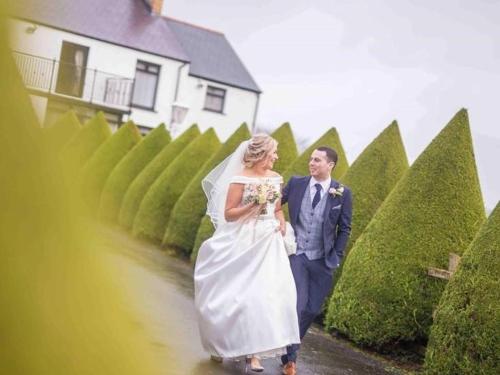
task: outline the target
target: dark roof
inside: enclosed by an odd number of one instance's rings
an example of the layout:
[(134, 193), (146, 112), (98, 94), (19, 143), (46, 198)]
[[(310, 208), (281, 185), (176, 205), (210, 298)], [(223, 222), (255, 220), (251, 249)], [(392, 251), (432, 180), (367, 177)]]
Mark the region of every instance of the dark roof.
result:
[(187, 54), (191, 62), (190, 67), (190, 75), (197, 76), (247, 89), (256, 92), (260, 92), (259, 88), (226, 38), (224, 34), (180, 21), (166, 17), (167, 21), (171, 28), (177, 36), (180, 43)]
[(152, 15), (149, 8), (143, 0), (7, 0), (15, 17), (118, 45), (173, 59), (190, 63), (190, 74), (218, 82), (254, 91), (260, 92), (258, 87), (226, 39), (223, 34), (163, 17)]
[(108, 42), (186, 62), (188, 58), (179, 44), (175, 36), (162, 18), (151, 15), (149, 9), (142, 0), (49, 0), (45, 1), (25, 0), (9, 0), (15, 16), (38, 23)]

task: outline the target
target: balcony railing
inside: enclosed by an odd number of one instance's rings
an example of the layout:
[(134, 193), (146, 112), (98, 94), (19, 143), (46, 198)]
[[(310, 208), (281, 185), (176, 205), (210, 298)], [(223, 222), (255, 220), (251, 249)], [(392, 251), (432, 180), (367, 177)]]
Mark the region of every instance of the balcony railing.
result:
[(12, 52), (26, 87), (35, 91), (83, 101), (88, 103), (123, 110), (130, 110), (134, 83), (133, 79), (124, 77), (77, 65), (18, 52)]

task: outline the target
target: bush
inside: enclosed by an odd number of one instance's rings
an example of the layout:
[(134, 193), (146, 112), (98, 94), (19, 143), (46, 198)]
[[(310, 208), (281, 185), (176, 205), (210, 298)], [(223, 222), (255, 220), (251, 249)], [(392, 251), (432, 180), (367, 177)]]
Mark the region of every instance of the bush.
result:
[(274, 166), (273, 170), (281, 174), (296, 160), (298, 156), (298, 152), (296, 143), (289, 123), (285, 123), (276, 130), (270, 135), (277, 140), (278, 144), (278, 155), (279, 157)]
[(213, 129), (211, 128), (186, 147), (186, 148), (170, 165), (158, 178), (147, 192), (141, 203), (133, 225), (133, 235), (161, 242), (173, 207), (183, 192), (184, 192), (198, 170), (203, 167), (207, 160), (219, 149), (221, 145)]
[(442, 282), (426, 275), (429, 266), (447, 268), (449, 252), (462, 253), (472, 240), (485, 218), (485, 213), (475, 163), (466, 110), (461, 110), (423, 152), (388, 196), (352, 249), (344, 265), (342, 275), (335, 288), (329, 307), (326, 324), (329, 329), (335, 328), (358, 343), (378, 347), (403, 341), (414, 341), (427, 338), (433, 309), (439, 300), (444, 287)]
[(68, 111), (49, 127), (43, 129), (44, 136), (45, 140), (48, 145), (53, 151), (60, 150), (82, 127), (74, 111)]
[(166, 130), (164, 124), (162, 124), (154, 129), (123, 158), (112, 171), (103, 189), (100, 200), (99, 212), (102, 217), (111, 220), (116, 220), (118, 216), (123, 198), (128, 188), (132, 182), (137, 176), (148, 164), (171, 140), (170, 135)]
[[(340, 179), (342, 183), (351, 188), (355, 202), (353, 206), (352, 227), (350, 238), (345, 250), (344, 256), (346, 256), (353, 244), (366, 227), (377, 210), (400, 179), (409, 168), (408, 161), (399, 130), (398, 123), (394, 121), (368, 145), (346, 172)], [(335, 281), (339, 279), (342, 271), (342, 266), (336, 270), (334, 277)]]
[(112, 135), (111, 129), (102, 112), (98, 112), (96, 116), (86, 122), (83, 126), (66, 144), (61, 151), (61, 159), (67, 167), (68, 172), (72, 175), (76, 175), (78, 171), (87, 161), (102, 143)]
[(199, 225), (206, 211), (207, 200), (204, 192), (201, 186), (202, 179), (217, 165), (221, 162), (239, 146), (241, 142), (250, 138), (250, 133), (246, 124), (242, 124), (214, 155), (210, 159), (200, 170), (191, 181), (174, 206), (163, 240), (164, 245), (180, 250), (187, 254), (191, 253)]
[[(311, 154), (317, 147), (326, 146), (333, 148), (338, 154), (338, 161), (330, 176), (334, 179), (337, 179), (347, 171), (348, 167), (347, 159), (336, 129), (335, 128), (331, 128), (309, 147), (297, 158), (292, 163), (285, 171), (283, 174), (285, 185), (293, 175), (301, 175), (299, 176), (309, 175), (309, 169), (308, 165)], [(283, 208), (285, 219), (289, 221), (288, 206), (287, 204)]]
[(119, 217), (119, 224), (127, 229), (131, 229), (141, 202), (148, 190), (163, 171), (165, 171), (173, 160), (195, 139), (201, 134), (197, 125), (193, 125), (162, 149), (155, 157), (139, 174), (133, 181), (128, 188), (124, 196), (120, 210)]
[(458, 269), (446, 287), (436, 311), (425, 358), (425, 369), (427, 374), (500, 374), (500, 284), (499, 280), (500, 270), (500, 203), (497, 206), (461, 259)]
[(191, 263), (195, 263), (198, 253), (200, 247), (202, 243), (213, 235), (215, 229), (209, 216), (205, 215), (202, 220), (197, 232), (192, 252), (190, 257)]
[(333, 148), (338, 153), (338, 162), (331, 175), (333, 179), (337, 179), (347, 171), (348, 167), (347, 159), (336, 129), (335, 128), (331, 128), (301, 154), (283, 173), (284, 180), (287, 182), (289, 178), (295, 175), (309, 175), (309, 169), (308, 167), (309, 159), (312, 153), (317, 147), (326, 146)]
[(82, 170), (81, 178), (82, 180), (82, 192), (84, 200), (88, 205), (92, 213), (97, 211), (100, 195), (106, 181), (113, 169), (122, 159), (137, 143), (141, 141), (141, 136), (139, 131), (133, 122), (129, 121), (118, 129), (115, 133), (100, 146), (86, 164)]

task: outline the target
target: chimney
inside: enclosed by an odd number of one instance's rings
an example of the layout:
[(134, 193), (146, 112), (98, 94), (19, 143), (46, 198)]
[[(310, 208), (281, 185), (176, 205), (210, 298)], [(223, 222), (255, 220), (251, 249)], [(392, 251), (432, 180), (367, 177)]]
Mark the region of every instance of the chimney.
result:
[(163, 0), (150, 0), (151, 12), (157, 15), (161, 15), (162, 13), (163, 4)]

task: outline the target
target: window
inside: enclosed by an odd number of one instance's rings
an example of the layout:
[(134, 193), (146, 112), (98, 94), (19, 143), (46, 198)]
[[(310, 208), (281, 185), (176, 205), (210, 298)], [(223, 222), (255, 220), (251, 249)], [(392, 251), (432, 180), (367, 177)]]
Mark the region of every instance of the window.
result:
[(158, 65), (138, 60), (136, 67), (136, 71), (132, 101), (132, 106), (144, 109), (154, 110), (159, 76), (160, 70), (160, 66)]
[(89, 49), (88, 47), (64, 41), (63, 40), (61, 51), (56, 88), (56, 92), (61, 94), (78, 97), (82, 97), (85, 84), (86, 69)]
[(212, 111), (220, 113), (223, 113), (224, 107), (226, 90), (224, 89), (214, 87), (210, 86), (207, 86), (207, 90), (204, 108), (206, 110)]

